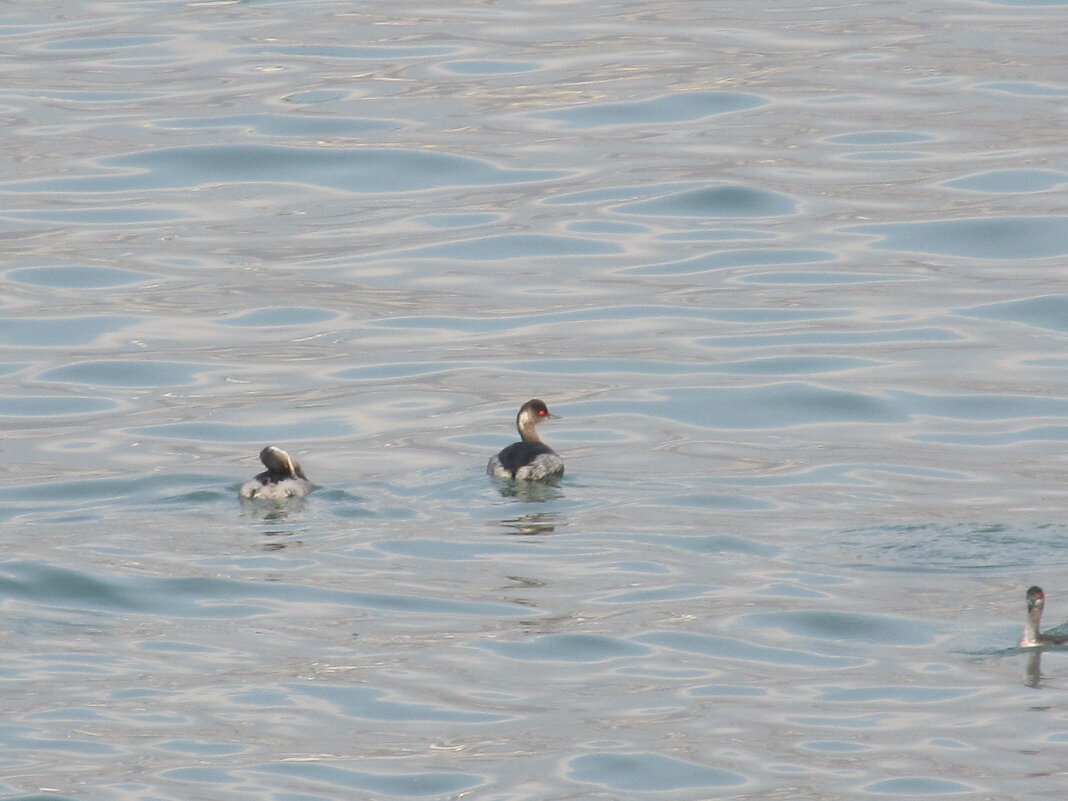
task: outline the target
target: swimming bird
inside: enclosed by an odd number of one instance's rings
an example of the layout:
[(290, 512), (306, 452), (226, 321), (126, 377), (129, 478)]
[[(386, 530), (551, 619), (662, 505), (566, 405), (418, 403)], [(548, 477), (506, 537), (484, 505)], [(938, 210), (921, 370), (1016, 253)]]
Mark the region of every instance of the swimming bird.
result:
[(515, 420), (521, 440), (508, 446), (490, 459), (487, 466), (487, 473), (500, 479), (539, 480), (561, 476), (564, 472), (564, 463), (555, 451), (540, 440), (535, 428), (538, 423), (558, 416), (550, 414), (545, 402), (536, 398), (524, 403)]
[(1045, 600), (1044, 592), (1039, 586), (1032, 586), (1027, 590), (1026, 597), (1028, 614), (1023, 633), (1016, 647), (1024, 648), (1055, 644), (1068, 644), (1068, 636), (1044, 634), (1039, 632), (1039, 628)]
[(303, 497), (312, 490), (312, 485), (307, 479), (299, 463), (285, 451), (274, 446), (267, 446), (260, 452), (260, 460), (267, 469), (242, 485), (239, 492), (240, 496), (247, 499), (280, 500)]

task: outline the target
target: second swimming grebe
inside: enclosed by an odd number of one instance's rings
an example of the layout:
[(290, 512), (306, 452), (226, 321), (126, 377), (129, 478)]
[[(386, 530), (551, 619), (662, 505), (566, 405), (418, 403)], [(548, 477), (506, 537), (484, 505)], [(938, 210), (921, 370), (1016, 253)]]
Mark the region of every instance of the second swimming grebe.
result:
[(278, 500), (303, 497), (312, 490), (312, 485), (307, 479), (299, 463), (285, 451), (274, 446), (267, 446), (260, 452), (260, 460), (267, 469), (242, 485), (239, 492), (240, 496), (247, 499)]
[(1028, 614), (1023, 633), (1017, 645), (1022, 648), (1053, 644), (1068, 644), (1068, 636), (1054, 635), (1040, 633), (1039, 628), (1044, 605), (1044, 592), (1039, 586), (1032, 586), (1027, 590), (1026, 597)]
[(538, 399), (533, 399), (523, 404), (517, 416), (516, 423), (521, 441), (512, 444), (490, 459), (487, 466), (487, 473), (498, 478), (524, 480), (539, 480), (561, 476), (564, 472), (564, 462), (553, 449), (541, 441), (534, 427), (543, 420), (557, 417), (549, 413), (546, 403)]

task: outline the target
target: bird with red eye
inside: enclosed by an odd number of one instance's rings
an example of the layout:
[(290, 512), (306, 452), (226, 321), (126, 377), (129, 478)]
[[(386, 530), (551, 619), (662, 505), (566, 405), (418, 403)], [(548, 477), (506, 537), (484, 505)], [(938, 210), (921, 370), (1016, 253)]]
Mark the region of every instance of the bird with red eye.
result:
[(1068, 636), (1041, 633), (1039, 629), (1045, 601), (1044, 591), (1039, 586), (1031, 586), (1026, 593), (1026, 601), (1028, 614), (1023, 633), (1017, 645), (1021, 648), (1034, 647), (1045, 645), (1053, 645), (1068, 644)]
[(558, 417), (550, 413), (545, 402), (539, 399), (531, 399), (520, 408), (515, 421), (521, 440), (508, 446), (490, 459), (487, 466), (487, 473), (501, 479), (537, 481), (559, 477), (564, 474), (564, 463), (557, 453), (539, 438), (535, 426), (546, 419), (554, 419)]

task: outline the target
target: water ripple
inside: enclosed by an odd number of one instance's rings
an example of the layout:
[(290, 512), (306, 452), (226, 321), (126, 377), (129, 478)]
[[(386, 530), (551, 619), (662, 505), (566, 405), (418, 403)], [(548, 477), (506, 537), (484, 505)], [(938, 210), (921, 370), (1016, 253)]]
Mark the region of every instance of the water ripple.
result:
[(574, 780), (603, 786), (618, 791), (659, 792), (689, 788), (730, 787), (746, 783), (746, 777), (737, 773), (681, 760), (650, 752), (640, 753), (610, 753), (585, 754), (571, 759), (569, 777)]
[(263, 145), (223, 145), (168, 148), (101, 159), (102, 168), (110, 171), (92, 177), (62, 178), (0, 184), (0, 189), (10, 192), (89, 193), (114, 193), (250, 182), (310, 184), (355, 193), (406, 192), (467, 185), (483, 186), (508, 183), (544, 181), (564, 175), (561, 171), (507, 169), (495, 167), (486, 161), (443, 153), (377, 149), (309, 148)]
[(618, 212), (630, 215), (715, 218), (754, 218), (783, 216), (795, 213), (796, 205), (791, 199), (779, 193), (742, 185), (722, 185), (677, 192), (643, 201), (622, 204), (615, 207)]
[(845, 669), (863, 664), (864, 660), (858, 657), (835, 657), (797, 650), (757, 645), (737, 639), (722, 636), (695, 634), (675, 631), (664, 631), (642, 635), (634, 639), (638, 642), (677, 651), (711, 656), (730, 661), (750, 662), (765, 665), (788, 665), (823, 670)]
[[(7, 248), (2, 318), (0, 500), (8, 558), (1, 566), (4, 798), (83, 797), (87, 779), (101, 801), (239, 796), (295, 801), (356, 797), (753, 797), (893, 795), (1063, 796), (1062, 731), (1034, 725), (1036, 712), (1061, 706), (1063, 653), (1016, 650), (1027, 585), (1047, 588), (1049, 626), (1063, 622), (1068, 419), (1068, 301), (1058, 275), (1068, 248), (1063, 201), (1063, 0), (920, 1), (904, 16), (877, 5), (718, 4), (713, 26), (684, 4), (396, 4), (368, 10), (323, 1), (168, 4), (44, 0), (5, 6), (1, 236)], [(497, 484), (483, 473), (487, 457), (514, 438), (514, 410), (538, 396), (565, 417), (542, 431), (569, 467), (558, 485)], [(302, 459), (317, 488), (303, 503), (247, 505), (235, 496), (269, 441)]]
[(1068, 218), (1055, 216), (1042, 217), (1000, 217), (855, 226), (843, 230), (849, 233), (878, 236), (879, 240), (869, 247), (886, 250), (919, 252), (977, 259), (1044, 259), (1068, 254)]
[(300, 779), (303, 785), (324, 785), (331, 793), (359, 791), (388, 796), (417, 797), (453, 795), (463, 793), (484, 783), (484, 777), (476, 774), (449, 771), (427, 772), (408, 772), (401, 774), (375, 773), (311, 761), (302, 761), (259, 765), (251, 770), (255, 773), (265, 773)]
[(611, 126), (651, 124), (667, 124), (697, 120), (710, 116), (751, 109), (762, 105), (768, 101), (756, 95), (726, 92), (680, 92), (642, 101), (619, 103), (584, 104), (576, 108), (550, 112), (534, 112), (531, 117), (561, 121), (571, 128), (595, 128)]

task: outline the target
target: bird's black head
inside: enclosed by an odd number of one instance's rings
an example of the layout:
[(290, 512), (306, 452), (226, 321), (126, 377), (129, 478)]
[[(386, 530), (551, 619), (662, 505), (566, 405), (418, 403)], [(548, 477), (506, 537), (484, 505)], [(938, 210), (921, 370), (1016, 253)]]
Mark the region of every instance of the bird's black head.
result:
[(1044, 593), (1042, 589), (1036, 585), (1030, 587), (1027, 591), (1026, 596), (1028, 612), (1032, 610), (1036, 607), (1040, 607), (1044, 605)]

